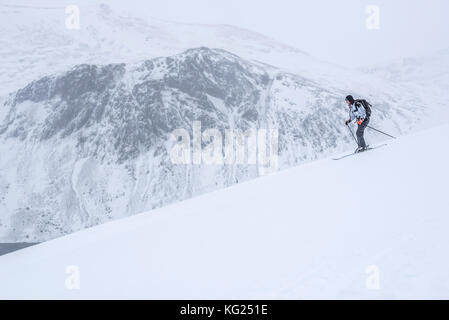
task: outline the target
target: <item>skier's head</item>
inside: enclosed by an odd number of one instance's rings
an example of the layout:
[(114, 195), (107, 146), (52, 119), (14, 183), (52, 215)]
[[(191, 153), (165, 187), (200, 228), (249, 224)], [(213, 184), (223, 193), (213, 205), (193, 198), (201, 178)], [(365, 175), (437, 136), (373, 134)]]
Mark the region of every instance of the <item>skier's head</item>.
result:
[(348, 95), (345, 100), (348, 106), (352, 105), (352, 103), (353, 105), (355, 101), (352, 95)]

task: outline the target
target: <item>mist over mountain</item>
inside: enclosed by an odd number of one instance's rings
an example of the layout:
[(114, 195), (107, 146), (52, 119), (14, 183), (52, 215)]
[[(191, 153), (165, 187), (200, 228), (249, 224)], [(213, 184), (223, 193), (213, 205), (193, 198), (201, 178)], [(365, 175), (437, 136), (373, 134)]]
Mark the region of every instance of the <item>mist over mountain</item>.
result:
[(115, 10), (106, 4), (100, 5), (80, 6), (80, 29), (67, 29), (66, 24), (67, 16), (64, 5), (52, 7), (0, 5), (1, 26), (0, 31), (0, 55), (4, 59), (0, 76), (0, 95), (10, 92), (48, 74), (65, 71), (73, 66), (85, 63), (94, 64), (104, 64), (141, 61), (146, 59), (177, 54), (190, 48), (205, 46), (215, 48), (221, 48), (247, 58), (253, 58), (269, 63), (277, 63), (284, 60), (319, 64), (314, 59), (300, 50), (278, 42), (255, 32), (228, 25), (198, 25), (163, 21), (155, 19), (142, 19)]

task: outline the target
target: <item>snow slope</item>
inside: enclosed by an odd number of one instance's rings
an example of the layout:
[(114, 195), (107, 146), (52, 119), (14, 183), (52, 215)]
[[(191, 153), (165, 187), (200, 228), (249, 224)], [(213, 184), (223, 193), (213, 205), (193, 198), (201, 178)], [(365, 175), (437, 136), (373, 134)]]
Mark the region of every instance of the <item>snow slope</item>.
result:
[[(105, 224), (0, 257), (0, 298), (275, 298), (449, 298), (449, 258), (447, 253), (449, 217), (446, 203), (449, 177), (447, 148), (434, 148), (445, 143), (449, 129), (446, 125), (399, 139), (382, 148), (339, 161), (327, 159), (301, 166), (143, 214)], [(80, 273), (80, 290), (68, 290), (65, 285), (67, 266), (78, 266)], [(365, 285), (373, 265), (379, 272), (379, 290)]]

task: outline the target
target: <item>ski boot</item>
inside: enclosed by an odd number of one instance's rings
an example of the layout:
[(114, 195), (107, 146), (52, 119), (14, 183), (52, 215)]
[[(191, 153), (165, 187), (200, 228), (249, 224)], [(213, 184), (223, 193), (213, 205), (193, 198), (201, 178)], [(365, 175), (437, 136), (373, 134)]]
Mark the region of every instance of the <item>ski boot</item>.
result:
[(354, 153), (360, 153), (365, 151), (369, 148), (367, 147), (358, 147), (355, 151)]

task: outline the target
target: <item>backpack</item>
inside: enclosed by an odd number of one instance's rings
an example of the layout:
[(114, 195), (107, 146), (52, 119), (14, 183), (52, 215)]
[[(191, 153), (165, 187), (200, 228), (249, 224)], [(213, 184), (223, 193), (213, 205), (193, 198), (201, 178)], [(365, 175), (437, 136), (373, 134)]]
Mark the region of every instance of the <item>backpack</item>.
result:
[(357, 108), (357, 103), (358, 103), (362, 104), (365, 109), (367, 117), (368, 119), (371, 115), (371, 104), (364, 99), (358, 99), (356, 100), (355, 101), (355, 105)]

